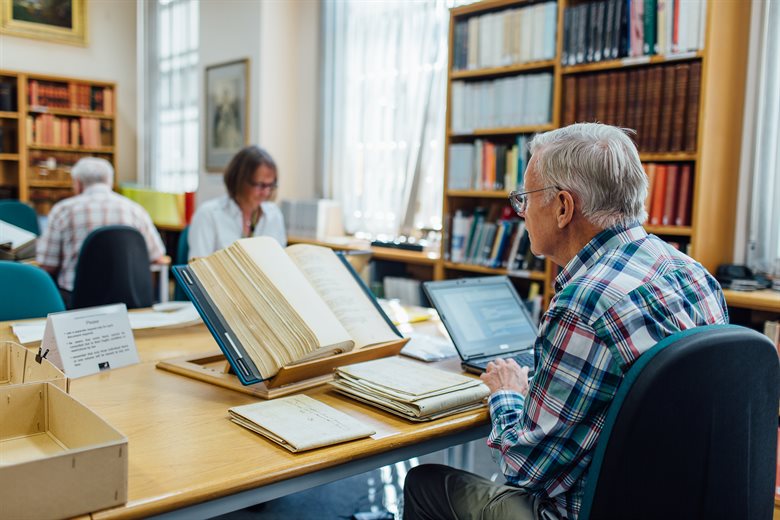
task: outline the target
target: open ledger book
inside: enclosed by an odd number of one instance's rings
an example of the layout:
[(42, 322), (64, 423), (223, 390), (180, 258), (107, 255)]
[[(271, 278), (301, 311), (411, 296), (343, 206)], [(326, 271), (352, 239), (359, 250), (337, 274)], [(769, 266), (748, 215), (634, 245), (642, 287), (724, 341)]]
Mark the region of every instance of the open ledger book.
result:
[(35, 257), (35, 245), (37, 236), (33, 233), (2, 220), (0, 220), (0, 260), (17, 260)]
[(397, 357), (390, 357), (336, 368), (336, 379), (329, 383), (338, 391), (359, 400), (414, 421), (424, 421), (436, 419), (483, 406), (483, 401), (489, 394), (489, 388), (478, 379), (424, 365), (418, 362)]
[(247, 385), (273, 378), (282, 368), (384, 343), (401, 341), (401, 336), (381, 309), (372, 295), (346, 261), (328, 248), (304, 244), (293, 245), (284, 249), (271, 237), (254, 237), (236, 241), (230, 246), (211, 255), (194, 260), (187, 266), (174, 266), (173, 272), (200, 313), (242, 383)]
[(366, 425), (342, 412), (308, 396), (300, 394), (252, 404), (229, 408), (230, 420), (267, 438), (294, 452), (303, 451), (371, 436), (376, 432)]

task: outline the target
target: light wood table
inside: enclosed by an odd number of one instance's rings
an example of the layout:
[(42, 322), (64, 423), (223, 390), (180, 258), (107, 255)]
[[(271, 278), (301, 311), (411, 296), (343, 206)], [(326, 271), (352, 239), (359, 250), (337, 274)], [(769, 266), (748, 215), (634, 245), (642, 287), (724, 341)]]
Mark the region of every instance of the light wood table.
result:
[[(331, 447), (295, 454), (229, 421), (227, 409), (232, 406), (255, 402), (252, 396), (218, 387), (156, 368), (157, 360), (189, 354), (202, 354), (216, 350), (216, 345), (204, 325), (172, 331), (136, 331), (136, 342), (142, 363), (70, 381), (70, 393), (128, 437), (129, 461), (128, 501), (124, 506), (92, 513), (93, 519), (136, 518), (163, 515), (167, 518), (206, 518), (266, 501), (413, 457), (433, 452), (483, 437), (488, 434), (488, 414), (486, 408), (427, 423), (413, 423), (336, 394), (324, 385), (305, 392), (369, 425), (378, 432), (372, 437)], [(11, 334), (7, 323), (0, 323), (0, 339), (8, 339)], [(456, 360), (447, 360), (448, 367), (459, 370)]]
[(754, 310), (780, 313), (780, 291), (768, 289), (753, 291), (738, 291), (726, 289), (723, 292), (729, 306)]

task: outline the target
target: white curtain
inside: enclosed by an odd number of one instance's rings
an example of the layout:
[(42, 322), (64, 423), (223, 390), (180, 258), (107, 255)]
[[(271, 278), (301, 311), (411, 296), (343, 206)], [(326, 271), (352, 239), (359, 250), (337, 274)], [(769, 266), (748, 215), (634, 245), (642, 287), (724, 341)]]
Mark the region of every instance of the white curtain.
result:
[(741, 186), (735, 258), (741, 264), (743, 260), (755, 271), (780, 275), (780, 30), (780, 2), (776, 0), (752, 2), (752, 14), (751, 37), (741, 171)]
[(199, 51), (199, 5), (197, 0), (151, 0), (139, 2), (143, 10), (142, 47), (139, 52), (144, 58), (144, 63), (139, 75), (143, 80), (139, 88), (142, 94), (143, 117), (139, 124), (144, 133), (139, 146), (139, 163), (144, 166), (143, 175), (139, 175), (143, 183), (161, 191), (175, 192), (196, 191), (198, 182), (199, 138), (198, 130), (199, 120), (198, 97), (201, 81), (198, 75)]
[(342, 202), (347, 232), (367, 232), (374, 236), (408, 233), (413, 229), (426, 228), (440, 229), (443, 180), (443, 147), (446, 92), (447, 43), (449, 14), (444, 0), (395, 1), (329, 0), (325, 3), (324, 18), (325, 63), (324, 67), (323, 168), (325, 175), (324, 194)]

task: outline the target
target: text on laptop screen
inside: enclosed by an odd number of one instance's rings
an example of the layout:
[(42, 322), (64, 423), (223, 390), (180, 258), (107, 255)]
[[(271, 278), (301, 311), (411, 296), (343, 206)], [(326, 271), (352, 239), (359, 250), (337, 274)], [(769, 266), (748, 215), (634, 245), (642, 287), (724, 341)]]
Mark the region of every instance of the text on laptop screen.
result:
[(436, 305), (447, 319), (448, 328), (463, 356), (514, 351), (530, 346), (536, 338), (536, 331), (530, 322), (527, 313), (520, 307), (524, 305), (505, 283), (480, 285), (443, 287), (436, 291)]

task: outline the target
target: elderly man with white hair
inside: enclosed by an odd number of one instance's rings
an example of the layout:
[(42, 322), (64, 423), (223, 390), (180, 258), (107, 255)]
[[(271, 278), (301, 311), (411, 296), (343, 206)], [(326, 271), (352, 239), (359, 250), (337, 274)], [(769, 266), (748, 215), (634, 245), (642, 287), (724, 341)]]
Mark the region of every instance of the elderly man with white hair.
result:
[(481, 377), (490, 389), (489, 406), (492, 428), (487, 442), (501, 468), (507, 483), (495, 483), (473, 474), (440, 465), (421, 465), (408, 472), (404, 490), (404, 519), (535, 519), (578, 518), (591, 459), (609, 407), (628, 368), (660, 340), (682, 329), (729, 322), (725, 300), (718, 282), (700, 264), (643, 229), (648, 184), (636, 147), (623, 129), (595, 123), (582, 123), (536, 135), (530, 145), (532, 156), (526, 171), (523, 189), (510, 195), (510, 203), (527, 225), (533, 254), (545, 256), (562, 268), (555, 280), (555, 294), (541, 322), (535, 345), (535, 375), (529, 383), (528, 369), (506, 359), (490, 363)]
[(75, 196), (63, 200), (54, 205), (49, 214), (47, 228), (38, 241), (36, 258), (40, 266), (55, 277), (67, 304), (74, 285), (76, 264), (83, 241), (95, 229), (109, 225), (127, 225), (138, 229), (144, 237), (149, 253), (150, 262), (160, 261), (165, 256), (165, 249), (159, 234), (146, 210), (136, 203), (112, 191), (114, 172), (112, 165), (104, 159), (89, 157), (79, 160), (73, 167), (71, 173)]

